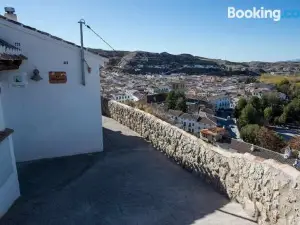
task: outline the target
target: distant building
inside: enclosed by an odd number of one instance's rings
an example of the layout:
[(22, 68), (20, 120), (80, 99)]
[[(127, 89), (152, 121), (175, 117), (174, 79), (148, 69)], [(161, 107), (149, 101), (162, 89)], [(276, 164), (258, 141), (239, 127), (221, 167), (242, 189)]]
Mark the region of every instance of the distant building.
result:
[(150, 87), (149, 92), (152, 94), (167, 93), (171, 91), (171, 88), (168, 86), (159, 86), (157, 87), (151, 88)]
[(215, 142), (221, 141), (227, 134), (227, 132), (225, 128), (215, 127), (214, 128), (204, 129), (203, 128), (200, 132), (200, 138), (204, 140), (212, 143)]
[(231, 109), (232, 107), (232, 105), (230, 97), (227, 95), (216, 95), (218, 96), (214, 96), (208, 97), (208, 101), (212, 106), (213, 104), (213, 108), (217, 111), (223, 109)]
[(167, 97), (167, 94), (165, 93), (161, 93), (157, 94), (147, 95), (146, 100), (147, 103), (161, 103), (165, 101)]
[(183, 113), (179, 118), (179, 120), (182, 125), (182, 127), (185, 131), (196, 134), (198, 137), (199, 135), (200, 130), (208, 128), (216, 127), (217, 126), (216, 122), (215, 122), (211, 120), (207, 117), (202, 117), (198, 115)]
[(138, 101), (139, 99), (132, 94), (128, 93), (123, 93), (125, 94), (119, 93), (115, 94), (112, 94), (113, 99), (119, 102), (134, 101)]
[(185, 87), (186, 89), (185, 84), (183, 81), (179, 81), (177, 82), (172, 82), (171, 85), (172, 90), (185, 91)]
[(170, 109), (169, 111), (168, 109), (168, 116), (172, 121), (177, 122), (178, 122), (179, 118), (183, 113), (182, 111), (178, 110), (174, 110)]

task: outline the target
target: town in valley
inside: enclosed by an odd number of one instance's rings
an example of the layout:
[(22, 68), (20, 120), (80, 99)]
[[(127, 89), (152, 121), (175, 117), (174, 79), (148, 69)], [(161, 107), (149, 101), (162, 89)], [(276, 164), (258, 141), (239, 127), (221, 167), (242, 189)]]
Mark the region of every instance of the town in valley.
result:
[[(294, 121), (289, 117), (294, 113), (295, 115), (300, 108), (297, 96), (300, 92), (298, 86), (298, 75), (285, 76), (275, 73), (271, 73), (258, 76), (237, 75), (227, 76), (219, 76), (210, 74), (190, 75), (182, 73), (166, 74), (131, 74), (104, 70), (101, 73), (101, 90), (102, 96), (146, 111), (202, 139), (229, 151), (243, 153), (247, 152), (265, 158), (271, 158), (298, 166), (299, 130), (299, 118), (294, 117)], [(265, 82), (274, 79), (278, 78), (278, 82)]]

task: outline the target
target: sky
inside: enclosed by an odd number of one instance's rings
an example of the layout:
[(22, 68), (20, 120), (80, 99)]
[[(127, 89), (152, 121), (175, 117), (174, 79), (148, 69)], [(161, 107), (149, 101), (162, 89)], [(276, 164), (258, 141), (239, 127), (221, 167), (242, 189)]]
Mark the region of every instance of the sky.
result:
[[(248, 9), (264, 7), (265, 9), (300, 10), (300, 0), (294, 0), (180, 0), (60, 0), (53, 0), (49, 1), (41, 0), (1, 0), (3, 6), (11, 6), (15, 8), (19, 22), (23, 23), (65, 39), (80, 44), (79, 21), (82, 18), (113, 47), (118, 50), (140, 50), (154, 52), (168, 52), (174, 54), (187, 53), (204, 57), (225, 59), (235, 61), (274, 61), (300, 59), (300, 19), (283, 19), (278, 22), (268, 19), (228, 19), (228, 7), (234, 7), (238, 9)], [(88, 47), (106, 49), (111, 49), (89, 30), (84, 28), (84, 45)]]

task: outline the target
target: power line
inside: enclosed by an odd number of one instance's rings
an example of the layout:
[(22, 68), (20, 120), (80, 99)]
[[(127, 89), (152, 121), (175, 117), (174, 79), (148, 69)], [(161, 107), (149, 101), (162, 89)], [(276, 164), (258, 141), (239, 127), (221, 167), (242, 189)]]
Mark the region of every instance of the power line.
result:
[[(98, 37), (108, 46), (115, 52), (113, 53), (118, 53), (110, 44), (95, 31), (88, 25), (84, 23), (85, 26), (89, 29)], [(177, 70), (177, 71), (182, 69), (185, 67), (183, 66), (180, 67), (163, 73), (166, 74), (172, 72)], [(117, 64), (121, 64), (121, 63), (123, 60), (127, 62), (127, 63), (131, 63), (125, 59), (123, 58), (125, 57), (121, 57), (120, 62)], [(148, 58), (145, 54), (145, 57), (148, 61)]]
[[(87, 24), (83, 24), (89, 29), (99, 38), (108, 46), (113, 50), (116, 55), (118, 53), (110, 44), (95, 31), (88, 25)], [(117, 64), (121, 64), (122, 61), (124, 61), (128, 63), (131, 63), (123, 57), (121, 57), (120, 62)], [(148, 60), (148, 58), (145, 54), (144, 57), (145, 58)], [(142, 54), (141, 51), (140, 53)]]
[(97, 36), (107, 45), (115, 52), (117, 51), (106, 41), (105, 40), (104, 38), (103, 38), (96, 32), (88, 25), (85, 24), (85, 26), (89, 29)]

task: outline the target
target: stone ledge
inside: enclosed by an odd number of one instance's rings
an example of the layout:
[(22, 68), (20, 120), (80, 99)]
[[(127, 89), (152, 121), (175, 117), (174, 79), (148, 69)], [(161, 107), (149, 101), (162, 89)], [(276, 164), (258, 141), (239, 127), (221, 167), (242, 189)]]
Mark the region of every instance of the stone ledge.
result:
[(198, 142), (203, 145), (207, 145), (210, 146), (211, 150), (225, 157), (232, 157), (243, 158), (250, 161), (254, 161), (259, 163), (263, 163), (273, 167), (282, 171), (295, 180), (300, 176), (300, 171), (299, 171), (291, 166), (286, 164), (283, 164), (275, 160), (271, 159), (266, 159), (256, 156), (253, 155), (249, 153), (239, 153), (237, 152), (233, 153), (226, 150), (223, 150), (219, 147), (213, 145), (204, 141), (189, 133), (160, 119), (151, 114), (136, 108), (131, 107), (122, 103), (118, 102), (114, 100), (109, 100), (109, 102), (119, 105), (121, 107), (127, 108), (129, 110), (133, 110), (138, 113), (144, 114), (164, 125), (168, 126), (177, 131), (183, 134), (188, 136), (190, 139)]
[(300, 224), (300, 172), (288, 165), (280, 163), (274, 160), (261, 158), (248, 153), (243, 154), (224, 150), (219, 147), (210, 144), (180, 129), (145, 112), (117, 102), (107, 100), (103, 102), (103, 112), (107, 115), (136, 132), (149, 141), (154, 147), (163, 152), (184, 168), (197, 174), (231, 199), (240, 203), (252, 216), (258, 220), (259, 224), (270, 225), (288, 224), (293, 225)]

